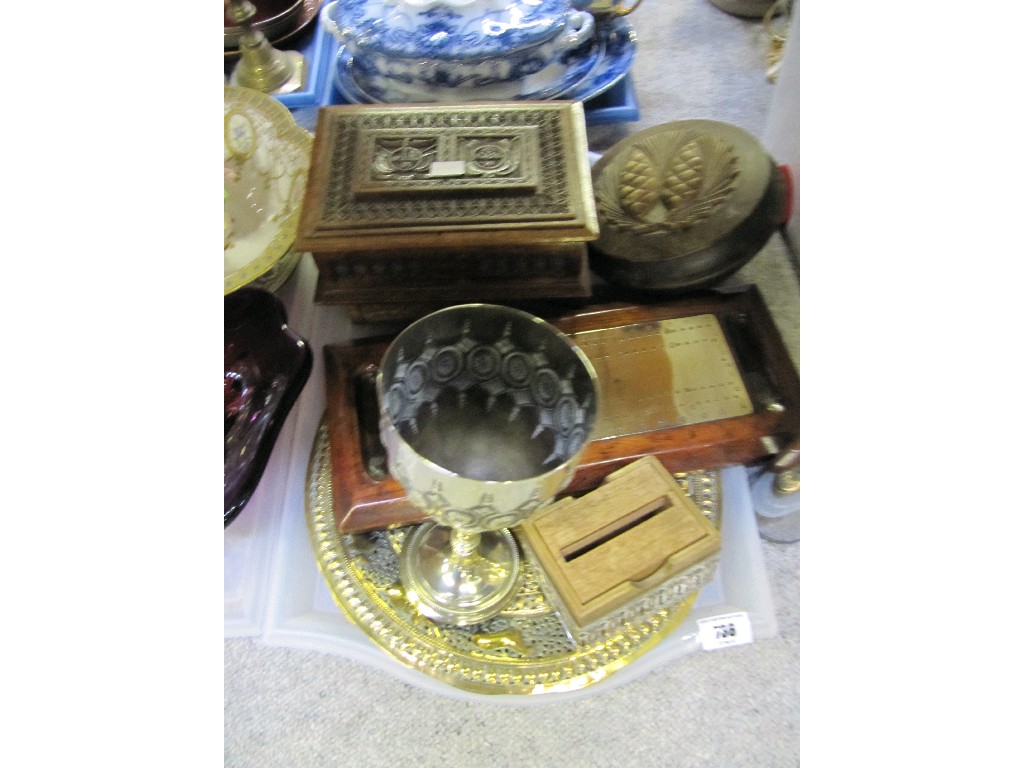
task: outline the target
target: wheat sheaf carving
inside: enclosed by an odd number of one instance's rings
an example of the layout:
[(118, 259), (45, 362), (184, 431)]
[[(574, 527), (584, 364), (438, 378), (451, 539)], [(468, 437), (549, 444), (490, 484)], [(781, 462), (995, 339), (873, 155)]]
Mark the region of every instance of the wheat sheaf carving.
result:
[(594, 195), (602, 222), (619, 231), (635, 235), (671, 233), (685, 231), (706, 220), (734, 191), (739, 173), (737, 155), (730, 144), (714, 136), (693, 132), (681, 136), (670, 134), (639, 141), (619, 158), (615, 159), (600, 175)]

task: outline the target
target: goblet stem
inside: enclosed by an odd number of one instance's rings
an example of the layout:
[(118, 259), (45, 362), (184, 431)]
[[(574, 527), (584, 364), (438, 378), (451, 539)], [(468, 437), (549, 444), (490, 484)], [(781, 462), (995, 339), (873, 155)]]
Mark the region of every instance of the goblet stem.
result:
[(425, 616), (439, 622), (462, 626), (478, 623), (496, 615), (514, 598), (520, 575), (519, 555), (516, 542), (507, 529), (475, 533), (428, 522), (416, 529), (404, 543), (400, 560), (401, 578), (408, 600)]
[(470, 532), (459, 529), (453, 529), (450, 544), (454, 557), (463, 560), (467, 560), (472, 555), (479, 545), (480, 539), (480, 534), (476, 532)]

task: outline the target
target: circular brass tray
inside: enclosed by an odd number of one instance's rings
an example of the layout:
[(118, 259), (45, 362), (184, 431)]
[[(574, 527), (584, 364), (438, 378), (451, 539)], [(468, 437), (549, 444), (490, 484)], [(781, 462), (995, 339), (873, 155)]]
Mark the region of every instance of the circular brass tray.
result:
[[(580, 689), (603, 680), (647, 652), (685, 619), (697, 597), (696, 592), (672, 608), (654, 611), (640, 622), (625, 622), (601, 642), (575, 646), (559, 618), (541, 592), (536, 571), (527, 563), (516, 600), (496, 618), (463, 628), (439, 624), (422, 617), (406, 599), (399, 578), (398, 554), (414, 525), (359, 534), (339, 534), (335, 524), (331, 480), (331, 452), (327, 425), (321, 422), (314, 440), (306, 484), (307, 521), (318, 566), (341, 610), (378, 645), (401, 663), (461, 690), (477, 693), (533, 695)], [(674, 475), (707, 518), (720, 525), (720, 473), (700, 471)]]

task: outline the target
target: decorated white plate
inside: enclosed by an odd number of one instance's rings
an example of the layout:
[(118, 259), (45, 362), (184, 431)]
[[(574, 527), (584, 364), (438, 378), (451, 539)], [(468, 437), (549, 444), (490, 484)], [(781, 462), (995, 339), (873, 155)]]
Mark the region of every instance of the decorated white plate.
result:
[(224, 295), (245, 286), (274, 290), (282, 284), (298, 260), (291, 247), (294, 241), (310, 162), (312, 136), (297, 125), (288, 109), (272, 97), (248, 88), (224, 86)]

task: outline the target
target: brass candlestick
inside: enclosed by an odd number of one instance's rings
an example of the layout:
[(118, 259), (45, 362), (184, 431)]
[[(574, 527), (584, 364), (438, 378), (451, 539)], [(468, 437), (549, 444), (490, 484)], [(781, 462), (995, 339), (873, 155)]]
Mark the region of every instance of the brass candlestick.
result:
[(258, 9), (248, 0), (230, 0), (230, 17), (243, 29), (239, 46), (241, 57), (230, 78), (230, 85), (250, 88), (271, 94), (284, 94), (294, 92), (304, 86), (306, 77), (306, 60), (301, 53), (294, 51), (280, 51), (272, 47), (263, 33), (253, 28), (253, 21)]

